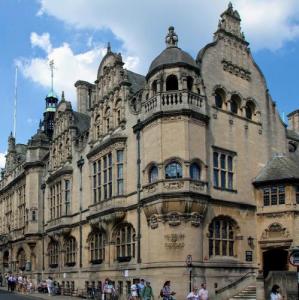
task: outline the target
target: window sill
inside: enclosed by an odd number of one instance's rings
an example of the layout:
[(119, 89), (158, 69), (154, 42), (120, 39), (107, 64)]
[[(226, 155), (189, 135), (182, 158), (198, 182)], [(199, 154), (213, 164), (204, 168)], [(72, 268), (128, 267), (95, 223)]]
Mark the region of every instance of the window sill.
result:
[(228, 192), (235, 193), (237, 193), (237, 190), (225, 188), (217, 187), (218, 186), (213, 186), (214, 189), (217, 190)]
[(76, 265), (76, 262), (69, 262), (64, 264), (67, 265), (65, 266), (72, 267)]
[(93, 265), (98, 264), (102, 264), (103, 260), (104, 259), (95, 259), (97, 260), (92, 260), (89, 262)]
[(117, 261), (120, 263), (125, 262), (129, 262), (131, 260), (132, 256), (120, 256), (122, 257), (117, 257)]

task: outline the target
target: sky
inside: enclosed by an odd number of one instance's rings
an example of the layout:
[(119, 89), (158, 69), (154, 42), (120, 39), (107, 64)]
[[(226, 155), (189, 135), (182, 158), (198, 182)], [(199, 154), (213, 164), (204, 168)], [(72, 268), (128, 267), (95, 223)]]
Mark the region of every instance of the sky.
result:
[[(145, 75), (152, 60), (165, 48), (164, 38), (170, 25), (174, 26), (179, 38), (179, 46), (195, 58), (199, 50), (213, 40), (213, 34), (216, 30), (220, 14), (227, 8), (228, 1), (214, 0), (36, 0), (0, 0), (0, 167), (4, 167), (8, 136), (13, 129), (13, 111), (15, 71), (18, 67), (16, 143), (26, 143), (36, 131), (45, 107), (45, 97), (50, 90), (51, 80), (49, 60), (53, 59), (55, 63), (54, 76), (54, 88), (58, 96), (65, 90), (65, 96), (76, 110), (76, 92), (73, 84), (79, 79), (94, 82), (99, 64), (106, 52), (106, 47), (108, 40), (114, 52), (121, 52), (126, 68)], [(234, 7), (239, 11), (242, 21), (241, 25), (251, 49), (253, 56), (265, 75), (269, 89), (281, 115), (285, 118), (288, 113), (299, 108), (298, 86), (299, 52), (299, 0), (232, 0)]]

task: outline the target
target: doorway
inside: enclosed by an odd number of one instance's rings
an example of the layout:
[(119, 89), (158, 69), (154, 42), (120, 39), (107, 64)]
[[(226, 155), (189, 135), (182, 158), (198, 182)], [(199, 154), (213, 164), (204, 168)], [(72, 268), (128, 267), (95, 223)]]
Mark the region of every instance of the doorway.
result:
[(277, 248), (279, 249), (274, 249), (268, 250), (263, 253), (263, 268), (264, 278), (266, 278), (269, 272), (272, 271), (287, 271), (288, 269), (288, 251), (281, 249)]

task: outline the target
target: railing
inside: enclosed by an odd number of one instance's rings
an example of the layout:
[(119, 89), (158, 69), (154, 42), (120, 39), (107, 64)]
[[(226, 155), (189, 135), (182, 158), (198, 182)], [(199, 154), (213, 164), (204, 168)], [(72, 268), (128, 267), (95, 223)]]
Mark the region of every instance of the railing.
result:
[(235, 287), (246, 279), (252, 276), (252, 275), (256, 275), (256, 272), (252, 271), (248, 272), (240, 278), (234, 282), (229, 284), (228, 285), (217, 290), (215, 290), (215, 293), (218, 294), (222, 293), (227, 290), (232, 288)]
[(172, 108), (178, 109), (183, 108), (190, 108), (190, 106), (194, 107), (200, 110), (205, 108), (204, 96), (188, 91), (169, 91), (165, 92), (159, 93), (154, 96), (146, 101), (143, 105), (144, 106), (145, 114), (156, 110), (160, 110)]

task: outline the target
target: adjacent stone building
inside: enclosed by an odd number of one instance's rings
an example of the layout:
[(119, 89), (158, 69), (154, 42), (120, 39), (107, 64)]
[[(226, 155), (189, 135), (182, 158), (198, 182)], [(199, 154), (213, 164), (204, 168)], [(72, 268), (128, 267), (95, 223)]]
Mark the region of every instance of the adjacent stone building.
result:
[[(196, 286), (205, 281), (212, 297), (216, 294), (221, 299), (235, 294), (247, 285), (254, 284), (256, 275), (262, 271), (265, 277), (273, 270), (294, 270), (288, 262), (288, 250), (297, 245), (299, 189), (299, 159), (297, 147), (299, 140), (299, 111), (289, 114), (289, 130), (282, 121), (272, 100), (263, 74), (252, 58), (248, 43), (241, 31), (239, 14), (230, 4), (221, 16), (213, 42), (201, 49), (195, 59), (178, 46), (179, 38), (171, 26), (165, 39), (166, 48), (153, 60), (145, 77), (124, 68), (121, 54), (114, 53), (109, 46), (100, 66), (94, 84), (81, 80), (76, 82), (78, 111), (62, 96), (60, 102), (53, 93), (47, 96), (43, 123), (27, 145), (16, 144), (13, 136), (9, 137), (6, 165), (0, 183), (0, 259), (2, 271), (22, 272), (36, 280), (52, 276), (66, 287), (83, 289), (87, 285), (100, 285), (106, 277), (112, 278), (120, 293), (127, 293), (134, 278), (144, 278), (152, 282), (156, 296), (165, 280), (170, 280), (178, 298), (184, 297), (189, 288), (189, 270), (186, 265), (186, 258), (192, 256), (192, 281)], [(279, 257), (274, 265), (272, 257)]]

